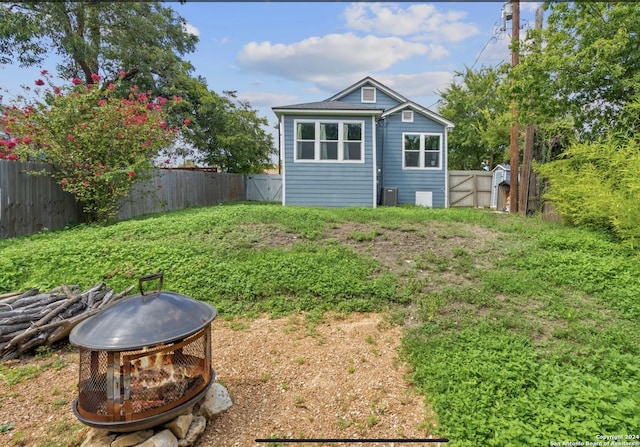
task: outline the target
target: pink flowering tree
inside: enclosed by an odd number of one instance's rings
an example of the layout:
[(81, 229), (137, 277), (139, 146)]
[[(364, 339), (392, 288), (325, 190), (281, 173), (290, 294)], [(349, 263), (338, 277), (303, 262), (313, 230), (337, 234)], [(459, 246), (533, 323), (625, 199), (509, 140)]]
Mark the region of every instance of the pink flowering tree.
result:
[(61, 88), (51, 85), (46, 71), (42, 71), (43, 78), (35, 81), (35, 93), (43, 100), (27, 105), (14, 105), (5, 109), (0, 119), (9, 138), (0, 143), (1, 157), (16, 160), (49, 162), (55, 167), (52, 175), (64, 190), (72, 194), (82, 206), (89, 222), (107, 223), (116, 215), (122, 199), (128, 195), (137, 180), (147, 178), (153, 168), (152, 158), (161, 150), (171, 146), (179, 129), (167, 125), (167, 110), (171, 101), (163, 97), (151, 98), (148, 93), (140, 92), (137, 87), (132, 87), (127, 98), (116, 95), (116, 85), (110, 83), (104, 90), (98, 87), (99, 75), (93, 75), (94, 83), (87, 85), (78, 78), (73, 79), (72, 86)]

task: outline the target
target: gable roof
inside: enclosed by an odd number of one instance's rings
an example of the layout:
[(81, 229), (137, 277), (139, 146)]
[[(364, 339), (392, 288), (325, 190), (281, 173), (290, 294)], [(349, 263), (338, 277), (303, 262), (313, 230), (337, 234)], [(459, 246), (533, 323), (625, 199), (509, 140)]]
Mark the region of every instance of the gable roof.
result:
[(369, 84), (375, 87), (394, 99), (399, 102), (406, 102), (410, 100), (391, 89), (382, 84), (371, 77), (367, 76), (361, 80), (331, 97), (326, 100), (329, 101), (333, 101), (338, 100), (345, 96), (346, 96), (364, 85)]
[(454, 124), (440, 115), (412, 101), (408, 101), (392, 108), (385, 110), (381, 116), (383, 118), (387, 116), (400, 111), (404, 109), (409, 108), (450, 129), (454, 128)]
[(381, 115), (384, 110), (378, 107), (369, 105), (353, 104), (336, 101), (331, 101), (327, 100), (324, 101), (305, 103), (275, 107), (272, 107), (273, 112), (277, 115), (287, 112), (294, 111), (297, 113), (318, 114), (334, 113), (347, 114), (361, 114), (364, 112), (369, 112), (374, 115)]

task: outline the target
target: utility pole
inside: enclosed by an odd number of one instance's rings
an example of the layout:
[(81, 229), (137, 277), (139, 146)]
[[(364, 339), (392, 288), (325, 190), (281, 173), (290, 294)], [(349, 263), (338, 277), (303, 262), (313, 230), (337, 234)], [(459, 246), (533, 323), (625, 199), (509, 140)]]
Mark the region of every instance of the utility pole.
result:
[[(531, 185), (531, 174), (533, 154), (534, 138), (536, 128), (531, 120), (527, 125), (525, 135), (525, 140), (521, 172), (520, 192), (519, 201), (519, 215), (527, 215), (530, 206), (529, 201)], [(535, 25), (536, 29), (541, 30), (543, 25), (542, 22), (543, 20), (542, 9), (538, 8), (536, 11), (536, 18)], [(536, 198), (540, 193), (536, 192)]]
[[(512, 98), (512, 106), (511, 110), (512, 120), (512, 124), (510, 138), (510, 189), (509, 193), (510, 211), (511, 214), (518, 213), (518, 166), (519, 152), (518, 145), (519, 129), (516, 117), (517, 113), (514, 98)], [(520, 13), (519, 0), (511, 0), (512, 10), (512, 37), (511, 41), (512, 49), (512, 68), (519, 64), (519, 43)]]

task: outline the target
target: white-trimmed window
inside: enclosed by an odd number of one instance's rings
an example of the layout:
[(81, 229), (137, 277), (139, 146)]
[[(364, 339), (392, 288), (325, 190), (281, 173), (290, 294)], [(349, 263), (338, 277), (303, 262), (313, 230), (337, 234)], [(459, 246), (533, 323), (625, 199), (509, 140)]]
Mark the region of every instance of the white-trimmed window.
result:
[(403, 133), (403, 168), (408, 169), (440, 169), (442, 156), (442, 135), (430, 133)]
[(413, 110), (403, 110), (402, 113), (402, 122), (413, 122), (414, 120), (414, 114)]
[(376, 91), (375, 87), (362, 87), (361, 90), (361, 102), (364, 103), (375, 103), (376, 101)]
[(330, 162), (364, 162), (364, 142), (363, 138), (364, 122), (360, 121), (339, 121), (327, 120), (317, 121), (295, 120), (294, 124), (295, 130), (295, 142), (294, 161), (299, 162), (309, 161)]

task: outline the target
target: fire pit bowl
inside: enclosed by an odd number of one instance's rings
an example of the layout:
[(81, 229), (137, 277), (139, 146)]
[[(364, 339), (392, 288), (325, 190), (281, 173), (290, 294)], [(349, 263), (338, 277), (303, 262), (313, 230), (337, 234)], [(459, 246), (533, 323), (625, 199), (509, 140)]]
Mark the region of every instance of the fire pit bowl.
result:
[[(208, 304), (179, 294), (161, 291), (162, 273), (139, 278), (140, 294), (122, 299), (108, 306), (99, 313), (77, 325), (70, 333), (70, 342), (79, 348), (80, 357), (78, 397), (73, 404), (74, 415), (82, 422), (92, 427), (117, 432), (142, 430), (167, 422), (199, 402), (215, 379), (215, 373), (211, 366), (211, 323), (217, 314), (215, 308)], [(159, 280), (157, 289), (149, 294), (143, 291), (143, 281)]]

